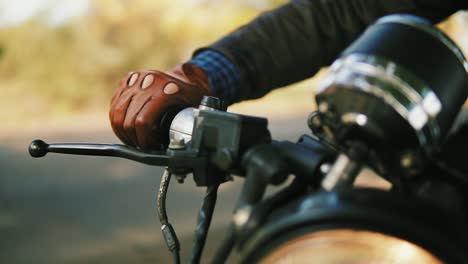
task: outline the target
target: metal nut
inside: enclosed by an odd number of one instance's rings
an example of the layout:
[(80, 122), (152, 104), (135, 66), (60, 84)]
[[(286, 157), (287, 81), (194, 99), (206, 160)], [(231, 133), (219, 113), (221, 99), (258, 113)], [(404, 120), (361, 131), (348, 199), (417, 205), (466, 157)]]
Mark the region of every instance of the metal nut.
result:
[(251, 213), (252, 210), (250, 206), (244, 206), (236, 211), (233, 217), (233, 222), (237, 228), (240, 228), (244, 226), (248, 221), (250, 217)]

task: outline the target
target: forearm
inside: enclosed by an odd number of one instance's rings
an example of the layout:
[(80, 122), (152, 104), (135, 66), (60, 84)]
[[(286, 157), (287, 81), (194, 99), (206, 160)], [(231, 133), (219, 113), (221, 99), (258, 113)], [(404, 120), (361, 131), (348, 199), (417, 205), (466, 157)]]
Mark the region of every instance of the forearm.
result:
[(392, 13), (407, 13), (419, 15), (435, 22), (448, 16), (460, 7), (462, 1), (420, 0), (296, 0), (272, 11), (263, 14), (250, 23), (242, 27), (211, 45), (198, 51), (202, 52), (207, 49), (221, 53), (234, 65), (238, 87), (232, 88), (225, 92), (217, 91), (229, 103), (261, 97), (272, 89), (302, 80), (313, 75), (322, 67), (331, 63), (347, 45), (351, 42), (370, 24), (380, 17)]

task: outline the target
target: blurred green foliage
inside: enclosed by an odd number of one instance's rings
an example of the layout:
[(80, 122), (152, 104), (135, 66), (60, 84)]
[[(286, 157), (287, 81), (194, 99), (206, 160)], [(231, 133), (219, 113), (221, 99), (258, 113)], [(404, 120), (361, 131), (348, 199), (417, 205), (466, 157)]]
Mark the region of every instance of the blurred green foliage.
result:
[(109, 99), (117, 83), (127, 71), (150, 68), (164, 70), (188, 59), (195, 48), (207, 44), (255, 16), (259, 11), (285, 1), (256, 1), (255, 5), (248, 1), (209, 1), (131, 0), (95, 0), (90, 2), (89, 12), (84, 16), (71, 19), (60, 25), (50, 25), (47, 21), (47, 12), (18, 25), (0, 28), (0, 41), (6, 50), (0, 63), (0, 110), (0, 119), (10, 117), (34, 117), (50, 114), (67, 113), (92, 109), (107, 110)]
[(90, 0), (90, 9), (85, 15), (68, 20), (59, 25), (50, 25), (45, 11), (23, 23), (0, 28), (0, 121), (20, 122), (25, 118), (33, 119), (38, 117), (54, 115), (65, 115), (72, 112), (85, 111), (107, 111), (110, 97), (118, 82), (128, 71), (150, 68), (164, 70), (188, 59), (195, 48), (208, 44), (256, 16), (261, 11), (282, 4), (287, 0), (182, 0), (178, 1), (162, 0)]

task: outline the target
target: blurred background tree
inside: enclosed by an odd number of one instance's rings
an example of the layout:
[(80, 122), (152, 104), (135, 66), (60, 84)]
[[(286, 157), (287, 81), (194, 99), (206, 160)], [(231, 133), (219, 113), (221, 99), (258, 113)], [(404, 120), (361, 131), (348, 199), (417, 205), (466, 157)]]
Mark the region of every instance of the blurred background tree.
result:
[[(222, 34), (249, 20), (261, 10), (277, 4), (266, 1), (222, 1), (202, 0), (198, 1), (140, 0), (95, 0), (87, 2), (87, 11), (82, 15), (57, 22), (51, 22), (51, 9), (57, 2), (51, 4), (21, 23), (0, 25), (0, 42), (8, 52), (0, 52), (4, 59), (0, 61), (0, 89), (3, 93), (0, 97), (0, 119), (13, 121), (24, 118), (33, 118), (46, 115), (62, 115), (72, 112), (106, 108), (111, 94), (117, 82), (127, 71), (146, 68), (159, 69), (166, 69), (189, 58), (194, 48), (212, 41)], [(9, 11), (2, 8), (0, 14)], [(7, 2), (0, 2), (0, 7)]]
[[(179, 1), (159, 0), (84, 0), (87, 9), (78, 15), (62, 19), (53, 12), (54, 7), (68, 3), (55, 0), (45, 1), (40, 10), (20, 23), (0, 24), (0, 109), (0, 119), (7, 123), (18, 123), (25, 119), (33, 119), (44, 116), (66, 116), (71, 113), (82, 112), (107, 111), (109, 99), (118, 81), (127, 71), (148, 68), (164, 70), (189, 58), (194, 48), (205, 45), (242, 24), (247, 22), (260, 12), (286, 2), (285, 0), (183, 0)], [(465, 14), (461, 19), (452, 22), (445, 27), (453, 31), (458, 30), (460, 24), (467, 25)], [(0, 0), (0, 17), (8, 11), (5, 6), (12, 3)], [(27, 0), (16, 4), (27, 10)]]

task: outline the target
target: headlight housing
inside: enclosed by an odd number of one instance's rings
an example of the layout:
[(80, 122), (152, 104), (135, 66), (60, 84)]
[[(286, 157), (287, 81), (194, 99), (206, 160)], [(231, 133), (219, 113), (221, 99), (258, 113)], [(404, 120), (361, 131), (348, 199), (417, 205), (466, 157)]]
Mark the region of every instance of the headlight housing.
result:
[(417, 17), (406, 15), (391, 15), (380, 19), (366, 30), (355, 42), (350, 45), (332, 65), (328, 74), (317, 92), (316, 99), (321, 118), (328, 138), (337, 144), (345, 147), (349, 141), (362, 141), (373, 151), (371, 165), (381, 174), (385, 174), (388, 169), (394, 174), (403, 174), (409, 171), (404, 165), (408, 155), (415, 160), (423, 161), (432, 153), (439, 149), (468, 95), (468, 64), (459, 48), (445, 35), (426, 21)]
[(452, 212), (410, 195), (388, 192), (372, 189), (356, 189), (345, 189), (338, 192), (323, 192), (306, 196), (272, 212), (266, 221), (255, 230), (250, 231), (240, 238), (239, 250), (243, 263), (290, 263), (340, 263), (465, 263), (468, 258), (466, 231), (463, 218)]

